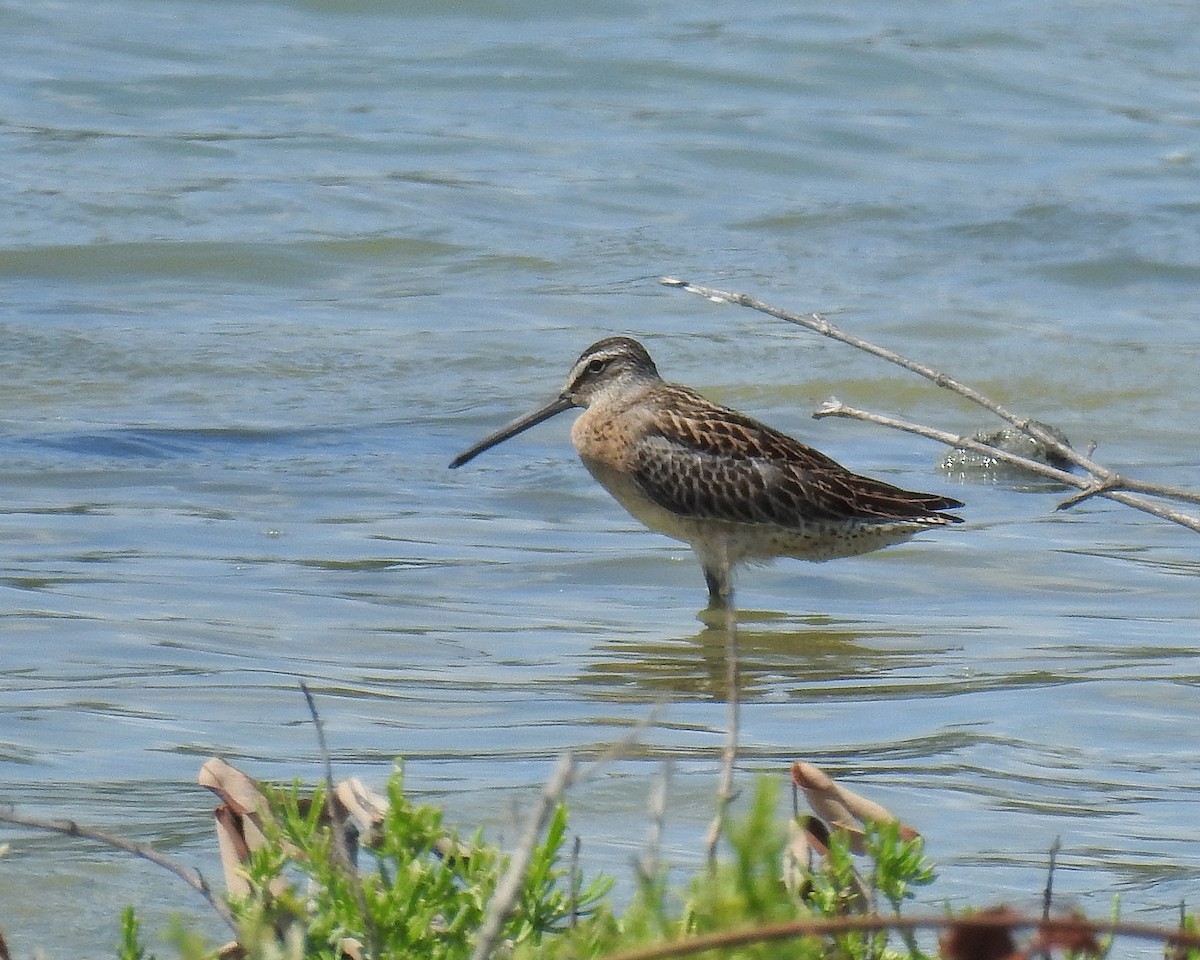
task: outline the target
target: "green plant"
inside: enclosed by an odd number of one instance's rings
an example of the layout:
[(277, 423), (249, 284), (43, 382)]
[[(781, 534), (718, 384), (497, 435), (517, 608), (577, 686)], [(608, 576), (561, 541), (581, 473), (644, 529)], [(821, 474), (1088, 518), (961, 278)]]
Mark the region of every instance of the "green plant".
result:
[[(388, 782), (389, 807), (377, 841), (359, 855), (374, 862), (360, 872), (349, 867), (325, 816), (325, 794), (319, 790), (309, 803), (302, 802), (298, 787), (267, 792), (276, 821), (266, 827), (269, 845), (251, 856), (248, 870), (252, 894), (232, 906), (245, 932), (243, 943), (296, 942), (303, 957), (339, 959), (345, 951), (357, 949), (376, 960), (410, 957), (435, 960), (467, 957), (507, 859), (478, 833), (465, 842), (445, 829), (439, 808), (414, 803), (404, 794), (402, 770), (398, 767)], [(605, 878), (594, 882), (576, 895), (564, 887), (565, 869), (559, 864), (567, 832), (566, 808), (560, 805), (552, 818), (545, 840), (536, 847), (518, 902), (505, 924), (504, 935), (511, 944), (536, 943), (569, 919), (592, 911), (611, 885)]]
[(883, 821), (870, 824), (867, 830), (867, 855), (872, 863), (871, 883), (873, 888), (887, 900), (898, 915), (902, 901), (913, 896), (912, 887), (930, 884), (935, 878), (935, 872), (923, 856), (924, 840), (919, 836), (907, 841), (901, 835), (901, 825), (895, 821)]
[(154, 960), (153, 955), (146, 952), (140, 938), (140, 924), (133, 906), (129, 905), (123, 910), (120, 917), (121, 929), (121, 939), (117, 947), (117, 960)]
[[(565, 807), (556, 807), (543, 842), (533, 852), (511, 915), (507, 917), (494, 960), (632, 960), (650, 944), (657, 956), (718, 956), (723, 960), (927, 960), (912, 931), (939, 930), (939, 954), (949, 960), (1005, 955), (1105, 958), (1115, 933), (1189, 941), (1167, 951), (1168, 960), (1200, 960), (1195, 916), (1181, 917), (1179, 932), (1116, 922), (1095, 923), (1078, 916), (1046, 921), (1000, 906), (948, 916), (900, 914), (915, 887), (931, 882), (935, 875), (924, 857), (923, 842), (889, 821), (866, 824), (863, 857), (854, 856), (850, 834), (835, 829), (818, 848), (825, 852), (811, 864), (779, 826), (777, 783), (762, 777), (741, 816), (730, 818), (725, 831), (726, 855), (681, 882), (664, 868), (637, 877), (629, 904), (619, 911), (607, 895), (612, 883), (603, 877), (579, 891), (560, 861), (568, 830)], [(445, 831), (440, 810), (408, 800), (399, 768), (388, 784), (389, 805), (378, 835), (361, 855), (362, 870), (351, 869), (331, 830), (322, 793), (304, 802), (297, 787), (281, 790), (263, 787), (275, 821), (265, 824), (269, 843), (251, 856), (246, 868), (251, 894), (235, 904), (240, 956), (252, 960), (385, 960), (468, 960), (509, 860), (477, 833), (466, 842)], [(123, 913), (117, 960), (153, 960), (142, 945), (138, 921), (131, 907)], [(177, 927), (171, 938), (182, 960), (212, 960), (198, 935)], [(883, 903), (891, 906), (891, 918), (876, 912)]]
[[(828, 857), (807, 872), (799, 896), (784, 881), (786, 839), (776, 816), (778, 790), (772, 780), (761, 778), (744, 816), (731, 822), (728, 832), (730, 857), (698, 873), (681, 893), (672, 894), (664, 876), (643, 878), (629, 907), (619, 917), (603, 907), (586, 921), (541, 945), (541, 949), (518, 951), (518, 959), (601, 957), (653, 941), (675, 940), (769, 926), (790, 921), (843, 917), (864, 907), (864, 886), (857, 874), (847, 834), (834, 832)], [(889, 932), (850, 932), (827, 938), (796, 938), (739, 946), (722, 952), (722, 958), (795, 958), (799, 960), (922, 960), (925, 955), (904, 936), (895, 945)], [(902, 840), (896, 828), (881, 827), (873, 830), (869, 853), (873, 859), (872, 882), (882, 895), (897, 903), (910, 895), (909, 887), (932, 880), (932, 871), (922, 855), (920, 840)]]

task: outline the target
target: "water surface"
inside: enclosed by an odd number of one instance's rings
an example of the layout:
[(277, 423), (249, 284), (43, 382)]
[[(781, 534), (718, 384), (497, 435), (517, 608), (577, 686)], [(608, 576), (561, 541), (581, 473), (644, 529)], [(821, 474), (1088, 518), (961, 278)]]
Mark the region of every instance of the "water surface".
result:
[[(743, 780), (801, 757), (823, 764), (924, 830), (942, 876), (930, 902), (1036, 904), (1049, 844), (1064, 842), (1056, 890), (1098, 916), (1120, 895), (1126, 917), (1172, 923), (1179, 900), (1196, 901), (1197, 573), (1195, 534), (1098, 500), (1058, 514), (1056, 493), (959, 483), (935, 473), (936, 446), (874, 427), (807, 416), (826, 396), (968, 433), (994, 425), (981, 413), (879, 361), (769, 319), (660, 288), (662, 273), (747, 291), (796, 310), (825, 310), (846, 328), (928, 362), (1059, 428), (1122, 472), (1197, 486), (1200, 15), (1191, 5), (718, 4), (334, 4), (113, 0), (0, 7), (0, 189), (7, 227), (0, 251), (0, 798), (27, 813), (75, 818), (152, 843), (218, 877), (205, 794), (193, 785), (202, 759), (220, 754), (259, 778), (317, 778), (320, 758), (296, 683), (306, 678), (322, 706), (337, 772), (381, 783), (396, 756), (406, 757), (410, 788), (503, 839), (562, 749), (592, 754), (661, 707), (635, 753), (571, 795), (587, 867), (625, 872), (660, 762), (675, 759), (667, 858), (684, 868), (698, 861), (726, 719), (722, 638), (697, 620), (704, 584), (686, 549), (640, 529), (587, 476), (570, 449), (564, 416), (451, 473), (445, 464), (480, 435), (549, 397), (584, 346), (614, 332), (643, 338), (666, 374), (806, 439), (859, 471), (965, 499), (967, 524), (870, 557), (818, 566), (787, 561), (743, 574)], [(169, 912), (203, 910), (155, 868), (60, 838), (5, 830), (14, 850), (0, 863), (0, 926), (14, 951), (64, 957), (102, 954), (128, 901), (157, 926)]]

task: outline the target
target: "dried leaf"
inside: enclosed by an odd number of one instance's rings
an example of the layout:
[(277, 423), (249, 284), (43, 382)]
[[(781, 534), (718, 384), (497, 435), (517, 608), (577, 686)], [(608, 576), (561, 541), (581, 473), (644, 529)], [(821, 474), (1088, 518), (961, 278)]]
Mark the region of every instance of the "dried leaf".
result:
[(796, 818), (796, 824), (803, 828), (808, 843), (815, 852), (822, 857), (828, 856), (831, 836), (828, 826), (818, 817), (810, 815)]
[[(970, 917), (971, 923), (954, 923), (939, 937), (939, 951), (943, 960), (1007, 960), (1017, 954), (1017, 948), (1011, 933), (1011, 923), (1021, 916), (1009, 908), (1001, 906), (977, 912)], [(980, 919), (995, 919), (995, 924), (979, 924)]]
[[(899, 822), (891, 812), (881, 805), (865, 798), (842, 786), (817, 766), (803, 761), (795, 761), (791, 769), (793, 782), (804, 791), (807, 802), (816, 814), (833, 828), (845, 830), (851, 835), (851, 848), (857, 853), (865, 852), (865, 825), (874, 822)], [(916, 830), (900, 822), (899, 830), (902, 839), (911, 840), (921, 836)]]
[(824, 789), (829, 791), (861, 823), (877, 822), (895, 822), (899, 820), (889, 810), (880, 804), (863, 797), (838, 783), (814, 765), (801, 763), (801, 767), (808, 768), (805, 772), (808, 777), (821, 782)]
[(1027, 954), (1046, 953), (1052, 950), (1060, 950), (1066, 953), (1071, 953), (1100, 956), (1103, 950), (1096, 940), (1093, 931), (1077, 917), (1069, 917), (1044, 921), (1026, 949)]
[(241, 867), (249, 857), (249, 849), (241, 828), (241, 817), (224, 804), (215, 809), (214, 814), (219, 852), (224, 875), (227, 893), (234, 898), (244, 898), (250, 894), (249, 884)]
[(792, 780), (804, 792), (807, 803), (816, 815), (831, 828), (846, 831), (850, 836), (852, 849), (857, 853), (865, 852), (865, 837), (861, 824), (839, 796), (834, 781), (815, 765), (799, 761), (792, 764)]
[(788, 837), (784, 852), (782, 873), (785, 887), (793, 897), (802, 897), (809, 887), (808, 877), (812, 867), (813, 854), (824, 855), (828, 848), (818, 847), (815, 837), (809, 832), (809, 822), (820, 823), (815, 817), (804, 817), (791, 820), (788, 827)]
[[(234, 897), (249, 896), (250, 890), (243, 868), (251, 852), (262, 848), (267, 842), (262, 826), (264, 816), (269, 816), (269, 804), (254, 780), (224, 761), (211, 757), (202, 767), (198, 779), (201, 785), (213, 791), (224, 802), (214, 810), (218, 843), (227, 892)], [(278, 894), (288, 886), (283, 878), (276, 878), (269, 889)]]
[(246, 949), (239, 943), (233, 941), (222, 946), (217, 953), (218, 960), (246, 960), (248, 955)]
[(345, 818), (349, 819), (356, 829), (363, 843), (369, 847), (375, 845), (379, 842), (383, 821), (388, 809), (388, 803), (386, 799), (368, 788), (357, 778), (351, 778), (339, 783), (334, 792), (335, 799), (341, 805)]
[(236, 813), (265, 815), (269, 813), (269, 806), (265, 796), (261, 793), (255, 780), (219, 758), (211, 758), (202, 765), (198, 780), (201, 785), (211, 790)]

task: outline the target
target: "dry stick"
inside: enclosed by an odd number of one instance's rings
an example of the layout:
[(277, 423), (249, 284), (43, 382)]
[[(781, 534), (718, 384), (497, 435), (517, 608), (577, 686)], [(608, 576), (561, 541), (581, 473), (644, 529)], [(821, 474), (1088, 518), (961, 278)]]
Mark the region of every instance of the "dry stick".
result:
[[(1117, 488), (1194, 503), (1200, 503), (1200, 493), (1183, 489), (1133, 480), (1095, 462), (1060, 440), (1035, 421), (1016, 414), (970, 387), (930, 367), (842, 331), (820, 314), (798, 314), (775, 307), (750, 296), (697, 285), (676, 278), (659, 278), (662, 284), (701, 296), (715, 302), (726, 302), (746, 307), (811, 330), (884, 359), (928, 379), (936, 385), (947, 389), (995, 414), (1096, 478), (1087, 489), (1088, 495), (1100, 495), (1113, 499)], [(1126, 504), (1141, 509), (1145, 508), (1132, 504)]]
[(1043, 893), (1043, 920), (1049, 920), (1052, 905), (1054, 873), (1057, 865), (1057, 858), (1061, 848), (1061, 837), (1056, 837), (1050, 848), (1046, 883)]
[(364, 921), (371, 956), (377, 958), (382, 955), (382, 941), (367, 899), (360, 874), (350, 855), (344, 831), (346, 822), (341, 803), (335, 792), (331, 758), (324, 731), (323, 722), (316, 707), (315, 701), (305, 681), (299, 683), (315, 726), (319, 748), (325, 770), (327, 798), (326, 803), (330, 818), (330, 823), (336, 857), (349, 882)]
[(722, 756), (722, 763), (717, 795), (717, 809), (706, 836), (706, 859), (710, 867), (715, 865), (718, 843), (724, 827), (729, 808), (734, 798), (734, 775), (739, 735), (739, 677), (738, 660), (739, 656), (736, 611), (731, 595), (724, 606), (724, 628), (726, 639), (726, 648), (728, 724), (726, 742)]
[(496, 889), (490, 902), (470, 960), (487, 960), (497, 946), (505, 921), (517, 902), (539, 838), (566, 788), (576, 779), (577, 773), (575, 762), (569, 754), (563, 754), (554, 773), (543, 789), (540, 803), (529, 819), (525, 833)]
[(1200, 947), (1200, 935), (1161, 927), (1146, 923), (1120, 922), (1100, 922), (1071, 917), (1044, 920), (1039, 917), (1012, 914), (1000, 916), (984, 913), (960, 917), (947, 916), (943, 914), (890, 917), (879, 915), (842, 917), (791, 921), (713, 933), (665, 943), (660, 943), (608, 955), (604, 960), (664, 960), (712, 951), (806, 937), (821, 937), (860, 932), (864, 933), (888, 930), (1035, 930), (1043, 934), (1066, 936), (1081, 934), (1120, 936), (1159, 941), (1180, 947)]
[[(1061, 837), (1056, 837), (1049, 851), (1049, 860), (1046, 883), (1043, 893), (1043, 906), (1042, 917), (1043, 921), (1049, 920), (1052, 905), (1054, 873), (1057, 865), (1057, 858), (1061, 848)], [(1042, 953), (1042, 960), (1051, 960), (1051, 950), (1048, 944), (1046, 948)]]
[(471, 960), (486, 960), (495, 949), (505, 921), (516, 903), (531, 862), (534, 849), (555, 807), (560, 801), (565, 790), (576, 781), (590, 776), (599, 768), (624, 752), (627, 747), (636, 740), (642, 729), (652, 724), (658, 716), (659, 708), (655, 707), (643, 722), (636, 725), (622, 738), (612, 743), (588, 766), (579, 771), (570, 753), (564, 753), (551, 777), (543, 788), (541, 802), (529, 819), (526, 831), (492, 897), (482, 924)]
[(138, 856), (162, 867), (181, 879), (204, 897), (217, 914), (234, 932), (238, 933), (238, 924), (228, 907), (211, 889), (201, 873), (195, 870), (191, 870), (147, 845), (135, 842), (69, 821), (57, 821), (20, 815), (11, 810), (0, 810), (0, 821), (64, 834), (68, 836), (89, 839)]
[[(315, 700), (305, 680), (300, 680), (299, 685), (301, 689), (315, 727), (319, 750), (324, 768), (327, 787), (331, 798), (334, 788), (331, 758), (324, 731), (323, 723), (315, 704)], [(337, 812), (332, 809), (332, 798), (331, 801), (331, 817), (336, 824)], [(344, 843), (339, 845), (339, 853), (346, 854)], [(350, 862), (347, 855), (346, 862)]]
[(645, 883), (654, 883), (658, 882), (661, 865), (661, 853), (667, 807), (669, 783), (672, 767), (669, 757), (663, 763), (650, 795), (648, 803), (649, 822), (645, 842), (644, 851), (637, 864), (637, 868), (640, 879)]
[[(884, 426), (932, 439), (948, 445), (976, 451), (1065, 484), (1081, 488), (1086, 494), (1098, 493), (1093, 482), (1088, 479), (989, 445), (977, 440), (846, 406), (837, 400), (825, 402), (813, 415), (817, 420), (829, 416), (849, 418)], [(1105, 490), (1101, 494), (1109, 499), (1183, 526), (1200, 533), (1200, 519), (1138, 495), (1119, 490)], [(1072, 504), (1073, 498), (1060, 506)]]

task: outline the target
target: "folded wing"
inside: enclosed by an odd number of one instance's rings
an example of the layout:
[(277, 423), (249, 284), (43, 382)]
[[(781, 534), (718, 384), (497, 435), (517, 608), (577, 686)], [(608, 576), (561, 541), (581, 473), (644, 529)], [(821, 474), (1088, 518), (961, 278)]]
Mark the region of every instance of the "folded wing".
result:
[(634, 455), (635, 479), (646, 495), (670, 512), (695, 518), (794, 527), (820, 520), (906, 520), (934, 525), (959, 522), (962, 518), (937, 511), (963, 506), (951, 498), (905, 490), (878, 480), (855, 474), (818, 451), (733, 410), (709, 406), (697, 397), (698, 403), (691, 407), (676, 400), (675, 409), (661, 410), (655, 420), (657, 428), (639, 440)]

